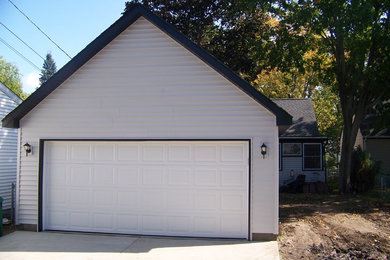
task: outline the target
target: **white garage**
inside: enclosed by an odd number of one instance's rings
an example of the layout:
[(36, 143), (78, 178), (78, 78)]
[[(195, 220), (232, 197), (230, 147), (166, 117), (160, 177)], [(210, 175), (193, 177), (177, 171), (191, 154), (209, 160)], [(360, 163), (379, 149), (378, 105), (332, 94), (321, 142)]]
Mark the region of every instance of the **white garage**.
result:
[[(131, 234), (258, 239), (275, 239), (278, 232), (278, 131), (291, 124), (291, 116), (248, 84), (236, 74), (162, 20), (140, 5), (134, 5), (131, 9), (76, 56), (2, 120), (5, 127), (19, 128), (18, 167), (16, 201), (16, 222), (21, 228), (38, 231), (53, 230)], [(25, 147), (31, 147), (30, 152), (25, 152)]]
[(43, 203), (44, 207), (43, 228), (47, 230), (57, 230), (141, 234), (205, 237), (227, 237), (248, 238), (248, 204), (249, 188), (248, 141), (148, 141), (144, 142), (130, 141), (83, 141), (46, 141), (43, 174)]

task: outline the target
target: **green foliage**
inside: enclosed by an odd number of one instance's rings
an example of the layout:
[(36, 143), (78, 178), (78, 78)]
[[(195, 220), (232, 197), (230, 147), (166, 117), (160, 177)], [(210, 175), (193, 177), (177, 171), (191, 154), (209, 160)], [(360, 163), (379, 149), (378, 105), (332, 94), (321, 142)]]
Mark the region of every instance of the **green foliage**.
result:
[[(141, 3), (160, 17), (177, 28), (182, 33), (194, 42), (198, 44), (224, 63), (233, 70), (249, 81), (254, 80), (264, 67), (268, 65), (264, 54), (268, 51), (267, 42), (261, 39), (268, 39), (268, 35), (270, 31), (272, 22), (270, 16), (260, 9), (256, 8), (252, 9), (244, 8), (238, 2), (226, 0), (180, 0), (176, 1), (166, 0), (133, 0), (126, 3), (125, 12), (131, 8), (135, 3)], [(260, 56), (264, 58), (259, 59)]]
[[(278, 20), (279, 24), (275, 30), (274, 44), (270, 50), (270, 54), (274, 59), (269, 61), (271, 66), (276, 66), (283, 71), (294, 69), (304, 70), (304, 53), (315, 48), (320, 53), (331, 55), (331, 64), (320, 73), (331, 82), (335, 80), (335, 89), (340, 101), (340, 106), (343, 119), (343, 139), (341, 152), (340, 171), (342, 176), (341, 191), (346, 192), (350, 190), (351, 159), (353, 147), (359, 127), (368, 110), (373, 107), (380, 99), (387, 100), (390, 95), (390, 1), (354, 1), (348, 0), (314, 1), (310, 0), (292, 1), (288, 0), (274, 1), (247, 1), (241, 3), (255, 5), (268, 11)], [(318, 71), (318, 67), (314, 67), (314, 71)]]
[(353, 190), (357, 192), (365, 192), (374, 188), (375, 182), (375, 176), (379, 173), (380, 169), (380, 163), (372, 160), (370, 154), (367, 152), (362, 150), (359, 145), (353, 152), (352, 158), (352, 162), (351, 181)]
[(22, 92), (22, 86), (20, 78), (20, 74), (17, 67), (6, 61), (0, 56), (0, 82), (2, 83), (11, 90), (17, 95), (21, 98), (24, 99), (26, 98), (26, 94)]
[(43, 68), (42, 68), (39, 80), (41, 85), (47, 81), (51, 76), (55, 74), (57, 70), (56, 65), (50, 53), (49, 52), (46, 56), (46, 58), (43, 64)]

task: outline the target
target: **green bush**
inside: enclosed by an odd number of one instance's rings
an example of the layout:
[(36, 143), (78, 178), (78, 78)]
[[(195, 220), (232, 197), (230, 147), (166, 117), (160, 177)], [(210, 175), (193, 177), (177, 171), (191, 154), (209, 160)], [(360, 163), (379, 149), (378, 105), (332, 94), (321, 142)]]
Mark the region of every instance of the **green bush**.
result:
[(360, 146), (359, 146), (353, 151), (352, 160), (351, 182), (353, 190), (357, 192), (365, 192), (374, 188), (375, 184), (375, 176), (379, 173), (380, 169), (380, 163), (373, 160), (368, 152), (362, 150)]

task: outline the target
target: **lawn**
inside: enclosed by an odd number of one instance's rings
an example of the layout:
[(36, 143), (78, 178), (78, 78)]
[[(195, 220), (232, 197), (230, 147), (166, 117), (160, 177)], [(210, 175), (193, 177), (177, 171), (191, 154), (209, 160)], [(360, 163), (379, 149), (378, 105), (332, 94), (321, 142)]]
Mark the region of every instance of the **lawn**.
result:
[(373, 197), (354, 195), (320, 194), (286, 194), (282, 193), (280, 196), (280, 227), (278, 240), (281, 259), (389, 259), (390, 253), (390, 203)]

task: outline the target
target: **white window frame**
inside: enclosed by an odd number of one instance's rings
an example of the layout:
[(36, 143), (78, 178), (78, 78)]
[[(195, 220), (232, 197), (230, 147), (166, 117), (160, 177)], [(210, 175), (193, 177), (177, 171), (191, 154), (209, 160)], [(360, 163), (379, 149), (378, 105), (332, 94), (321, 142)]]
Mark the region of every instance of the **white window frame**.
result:
[[(302, 148), (302, 169), (307, 171), (310, 170), (322, 170), (323, 166), (323, 160), (322, 147), (322, 143), (303, 143)], [(319, 145), (320, 149), (320, 156), (319, 154), (320, 160), (320, 167), (318, 168), (305, 168), (305, 145)]]

